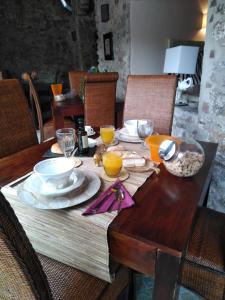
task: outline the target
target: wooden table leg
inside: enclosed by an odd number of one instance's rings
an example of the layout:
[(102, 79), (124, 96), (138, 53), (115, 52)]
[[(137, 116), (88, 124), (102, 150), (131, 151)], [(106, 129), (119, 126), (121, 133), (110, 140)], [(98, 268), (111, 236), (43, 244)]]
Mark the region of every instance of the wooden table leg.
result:
[(178, 276), (179, 272), (180, 262), (180, 257), (176, 257), (159, 251), (157, 253), (156, 267), (155, 276), (155, 283), (153, 295), (153, 299), (156, 300), (173, 300), (177, 299), (179, 290), (177, 283)]

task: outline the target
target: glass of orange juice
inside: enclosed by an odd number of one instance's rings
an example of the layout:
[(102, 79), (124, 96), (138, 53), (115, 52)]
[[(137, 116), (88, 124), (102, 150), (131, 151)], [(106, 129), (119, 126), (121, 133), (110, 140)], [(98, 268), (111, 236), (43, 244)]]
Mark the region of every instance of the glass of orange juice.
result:
[(58, 83), (60, 84), (51, 84), (51, 86), (52, 92), (54, 96), (61, 95), (62, 93), (62, 83)]
[(115, 134), (115, 127), (112, 125), (105, 125), (100, 127), (100, 135), (103, 142), (106, 146), (110, 145), (113, 142)]
[(120, 173), (122, 166), (122, 159), (120, 156), (113, 152), (105, 152), (102, 157), (103, 165), (105, 172), (109, 177), (117, 177)]

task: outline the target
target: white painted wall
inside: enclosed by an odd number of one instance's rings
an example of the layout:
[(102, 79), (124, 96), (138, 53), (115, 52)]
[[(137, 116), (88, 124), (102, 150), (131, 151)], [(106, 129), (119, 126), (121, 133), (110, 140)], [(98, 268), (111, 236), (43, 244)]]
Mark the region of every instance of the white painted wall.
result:
[(165, 51), (168, 45), (168, 39), (187, 40), (204, 40), (204, 35), (200, 29), (202, 20), (202, 13), (207, 10), (207, 0), (131, 0), (130, 30), (131, 34), (131, 51), (130, 66), (131, 74), (161, 74), (163, 70)]

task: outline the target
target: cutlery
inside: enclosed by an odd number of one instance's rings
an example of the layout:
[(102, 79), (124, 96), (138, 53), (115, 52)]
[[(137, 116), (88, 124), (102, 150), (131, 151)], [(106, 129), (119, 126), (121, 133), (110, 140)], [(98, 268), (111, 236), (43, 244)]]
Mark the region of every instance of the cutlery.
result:
[(95, 207), (91, 209), (91, 212), (96, 213), (98, 209), (102, 206), (107, 199), (107, 197), (108, 197), (113, 193), (115, 193), (115, 189), (111, 189), (107, 194), (105, 194), (103, 198), (97, 203)]
[(113, 208), (115, 202), (118, 201), (119, 193), (119, 189), (116, 189), (115, 192), (115, 200), (114, 198), (107, 210), (107, 212), (111, 212), (110, 213), (112, 212), (112, 208)]
[(119, 194), (118, 199), (119, 205), (117, 211), (117, 213), (118, 215), (121, 210), (122, 203), (125, 198), (124, 192), (120, 189), (119, 190)]

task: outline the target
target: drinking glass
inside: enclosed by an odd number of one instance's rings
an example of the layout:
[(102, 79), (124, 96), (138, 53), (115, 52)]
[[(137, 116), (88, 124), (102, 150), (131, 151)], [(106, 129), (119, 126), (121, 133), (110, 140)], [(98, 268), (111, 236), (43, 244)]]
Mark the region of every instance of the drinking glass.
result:
[(100, 135), (103, 142), (105, 146), (109, 146), (114, 140), (115, 134), (115, 127), (112, 125), (105, 125), (100, 127)]
[(57, 141), (65, 157), (70, 157), (75, 147), (75, 130), (72, 128), (62, 128), (64, 129), (60, 129), (56, 130), (56, 133)]
[(117, 177), (120, 173), (122, 166), (122, 159), (120, 156), (113, 152), (105, 152), (103, 155), (102, 159), (103, 161), (103, 166), (106, 174), (110, 177)]
[(142, 140), (142, 144), (144, 148), (147, 148), (144, 141), (146, 137), (152, 135), (154, 126), (152, 121), (150, 120), (144, 119), (142, 120), (138, 120), (137, 125), (137, 130), (139, 138)]
[(60, 83), (58, 84), (51, 84), (51, 89), (54, 96), (61, 95), (62, 93), (62, 84)]

